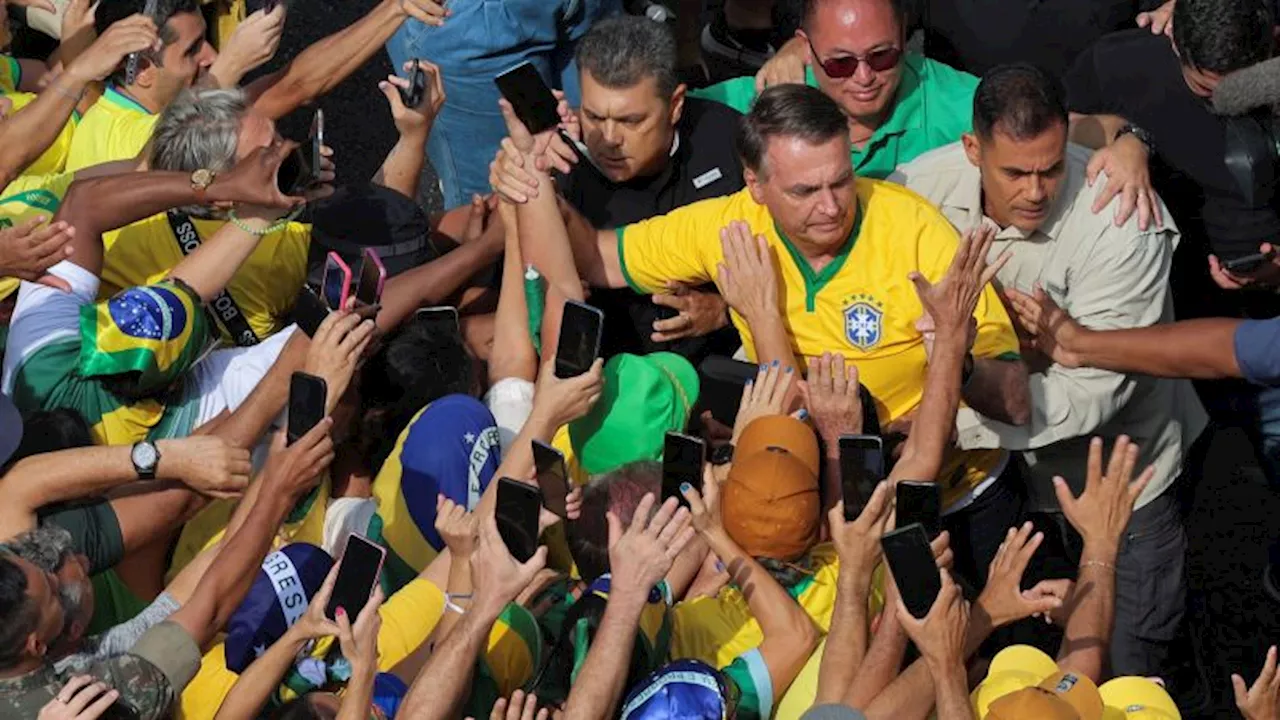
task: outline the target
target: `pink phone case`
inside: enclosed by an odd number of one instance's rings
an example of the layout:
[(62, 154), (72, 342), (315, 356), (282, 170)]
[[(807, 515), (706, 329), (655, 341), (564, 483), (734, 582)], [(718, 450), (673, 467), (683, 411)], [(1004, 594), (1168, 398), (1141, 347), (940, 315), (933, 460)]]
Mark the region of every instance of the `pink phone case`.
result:
[(330, 306), (330, 310), (340, 310), (346, 307), (351, 293), (352, 273), (349, 267), (336, 252), (330, 251), (327, 256), (324, 274), (322, 278), (322, 293), (327, 304), (330, 300), (328, 288), (330, 273), (336, 270), (341, 273), (343, 278), (341, 290), (340, 301), (337, 307)]
[(375, 296), (378, 299), (374, 302), (379, 302), (384, 290), (387, 274), (386, 269), (377, 252), (372, 248), (366, 248), (364, 251), (364, 262), (367, 263), (371, 261), (374, 263), (378, 271), (378, 281)]

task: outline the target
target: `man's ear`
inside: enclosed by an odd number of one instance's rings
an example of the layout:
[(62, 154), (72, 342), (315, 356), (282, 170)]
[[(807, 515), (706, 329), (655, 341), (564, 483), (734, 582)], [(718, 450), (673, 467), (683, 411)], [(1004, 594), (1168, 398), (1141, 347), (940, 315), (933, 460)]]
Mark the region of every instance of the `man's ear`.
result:
[(745, 167), (743, 173), (745, 183), (754, 201), (758, 204), (764, 205), (763, 185), (766, 179), (763, 172), (759, 172)]
[(39, 639), (38, 633), (32, 632), (27, 636), (25, 646), (26, 654), (31, 657), (39, 658), (43, 658), (47, 652), (48, 646)]
[(975, 133), (963, 133), (961, 138), (963, 147), (967, 158), (972, 165), (976, 167), (980, 165), (981, 153), (981, 149), (979, 141)]
[(682, 116), (687, 89), (686, 85), (682, 83), (677, 86), (673, 92), (670, 99), (670, 123), (673, 127), (678, 124)]

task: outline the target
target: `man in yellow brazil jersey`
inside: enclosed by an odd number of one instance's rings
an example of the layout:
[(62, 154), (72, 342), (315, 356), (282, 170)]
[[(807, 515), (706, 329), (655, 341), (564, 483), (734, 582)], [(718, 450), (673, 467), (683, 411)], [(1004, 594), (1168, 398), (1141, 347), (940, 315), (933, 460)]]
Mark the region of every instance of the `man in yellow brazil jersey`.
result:
[[(786, 84), (765, 91), (738, 128), (737, 141), (747, 188), (735, 194), (696, 203), (639, 223), (605, 231), (593, 228), (569, 210), (566, 222), (550, 192), (519, 206), (519, 220), (539, 228), (542, 241), (527, 249), (527, 261), (542, 269), (573, 260), (581, 277), (595, 287), (625, 287), (649, 294), (673, 282), (696, 284), (715, 280), (729, 303), (749, 360), (803, 370), (810, 359), (834, 352), (840, 376), (847, 360), (874, 397), (881, 422), (891, 423), (909, 417), (921, 401), (929, 352), (929, 324), (909, 276), (915, 273), (934, 283), (943, 277), (957, 247), (958, 235), (942, 215), (915, 194), (890, 184), (856, 177), (850, 159), (847, 123), (838, 106), (818, 89)], [(957, 570), (981, 587), (985, 570), (1020, 508), (1015, 484), (1001, 475), (1011, 466), (1006, 452), (951, 453), (936, 479), (943, 491), (945, 527), (951, 531)], [(965, 362), (963, 400), (978, 412), (1014, 424), (1026, 423), (1029, 411), (1027, 372), (1018, 355), (1018, 342), (1000, 299), (988, 287), (977, 308), (970, 356)], [(525, 153), (524, 168), (534, 168), (540, 185), (551, 181), (539, 168), (549, 165), (538, 153), (550, 143), (550, 135), (532, 138), (506, 108), (512, 141), (504, 144)], [(498, 191), (508, 186), (508, 164), (493, 164), (493, 183)]]

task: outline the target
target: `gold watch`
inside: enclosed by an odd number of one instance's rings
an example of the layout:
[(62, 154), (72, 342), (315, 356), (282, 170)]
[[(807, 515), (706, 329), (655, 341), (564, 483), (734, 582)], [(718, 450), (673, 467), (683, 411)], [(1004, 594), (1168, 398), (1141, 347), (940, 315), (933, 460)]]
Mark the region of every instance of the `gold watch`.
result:
[(195, 193), (197, 202), (201, 204), (205, 203), (207, 188), (213, 183), (216, 178), (216, 173), (208, 169), (202, 168), (192, 172), (190, 179), (192, 188)]

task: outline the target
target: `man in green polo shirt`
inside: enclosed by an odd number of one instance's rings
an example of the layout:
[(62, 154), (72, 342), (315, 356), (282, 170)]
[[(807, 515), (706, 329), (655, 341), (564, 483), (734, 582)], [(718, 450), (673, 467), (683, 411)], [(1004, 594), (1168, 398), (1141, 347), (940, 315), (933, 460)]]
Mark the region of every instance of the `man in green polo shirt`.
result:
[[(957, 141), (962, 133), (971, 131), (972, 104), (978, 78), (906, 50), (902, 5), (894, 0), (807, 0), (802, 25), (796, 36), (808, 45), (811, 66), (806, 72), (806, 83), (823, 91), (839, 105), (848, 118), (854, 168), (858, 176), (884, 179), (898, 166), (929, 150)], [(719, 101), (745, 114), (758, 96), (756, 78), (742, 77), (689, 93), (693, 96)]]

